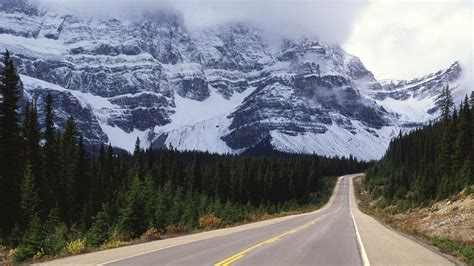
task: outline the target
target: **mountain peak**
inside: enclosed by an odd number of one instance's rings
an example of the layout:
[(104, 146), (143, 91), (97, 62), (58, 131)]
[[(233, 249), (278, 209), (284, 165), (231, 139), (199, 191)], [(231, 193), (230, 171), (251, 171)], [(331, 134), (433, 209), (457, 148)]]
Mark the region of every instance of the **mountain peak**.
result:
[(62, 126), (68, 116), (74, 116), (88, 146), (106, 142), (127, 150), (133, 150), (133, 139), (140, 138), (144, 146), (192, 149), (222, 153), (241, 153), (264, 142), (281, 151), (299, 153), (314, 153), (330, 156), (346, 156), (357, 153), (361, 159), (376, 159), (382, 156), (391, 139), (401, 130), (406, 131), (436, 115), (428, 112), (434, 107), (433, 98), (445, 83), (455, 84), (461, 72), (458, 64), (454, 64), (447, 70), (410, 81), (379, 82), (357, 57), (349, 54), (337, 45), (327, 45), (311, 38), (283, 41), (279, 49), (270, 46), (259, 29), (247, 23), (231, 23), (206, 29), (189, 29), (184, 26), (182, 15), (171, 11), (151, 12), (137, 19), (124, 18), (103, 19), (49, 12), (34, 15), (20, 14), (11, 15), (9, 10), (24, 8), (29, 3), (9, 0), (9, 9), (0, 9), (0, 49), (11, 49), (26, 90), (24, 97), (37, 100), (41, 109), (42, 99), (51, 90), (57, 100), (57, 125)]

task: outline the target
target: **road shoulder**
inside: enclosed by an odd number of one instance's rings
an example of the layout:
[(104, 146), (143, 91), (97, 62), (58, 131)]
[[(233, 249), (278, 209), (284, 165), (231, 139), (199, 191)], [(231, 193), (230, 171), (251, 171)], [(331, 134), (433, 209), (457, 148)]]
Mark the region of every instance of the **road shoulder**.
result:
[(353, 215), (358, 227), (363, 244), (367, 253), (368, 259), (371, 265), (403, 264), (408, 265), (420, 264), (429, 265), (454, 265), (457, 264), (432, 250), (408, 237), (403, 235), (396, 231), (389, 228), (374, 218), (363, 213), (358, 209), (354, 191), (353, 181), (351, 178), (350, 183), (350, 198)]

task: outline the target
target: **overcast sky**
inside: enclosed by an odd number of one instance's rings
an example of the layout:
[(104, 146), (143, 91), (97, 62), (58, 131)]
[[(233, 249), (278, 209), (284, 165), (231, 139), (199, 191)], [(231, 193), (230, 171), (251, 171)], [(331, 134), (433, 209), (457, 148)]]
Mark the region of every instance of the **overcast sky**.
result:
[(472, 75), (473, 68), (474, 33), (473, 28), (474, 20), (473, 15), (474, 9), (472, 0), (318, 0), (176, 0), (172, 1), (166, 0), (38, 0), (59, 6), (82, 10), (93, 10), (97, 14), (118, 14), (171, 6), (183, 12), (185, 21), (189, 28), (206, 27), (230, 21), (250, 21), (262, 28), (271, 41), (276, 42), (282, 37), (317, 36), (323, 42), (341, 45), (349, 52), (361, 58), (366, 67), (374, 73), (377, 78), (392, 78), (405, 79), (417, 77), (447, 67), (456, 60), (460, 60)]
[(373, 2), (364, 8), (354, 22), (349, 38), (343, 43), (343, 47), (348, 51), (360, 57), (366, 66), (379, 78), (413, 78), (448, 66), (455, 60), (459, 60), (472, 73), (473, 52), (474, 48), (473, 15), (473, 1), (457, 1), (453, 0), (445, 1), (382, 1)]

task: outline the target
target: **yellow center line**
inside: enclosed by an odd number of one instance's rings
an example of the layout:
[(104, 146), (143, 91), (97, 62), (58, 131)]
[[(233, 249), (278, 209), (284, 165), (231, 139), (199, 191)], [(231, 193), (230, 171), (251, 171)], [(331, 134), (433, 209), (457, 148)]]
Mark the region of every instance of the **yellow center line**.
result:
[(226, 261), (228, 262), (222, 265), (229, 265), (229, 264), (234, 262), (243, 257), (245, 255), (242, 255), (238, 256), (229, 261)]
[(320, 217), (299, 227), (293, 229), (283, 233), (277, 236), (267, 240), (261, 242), (238, 253), (235, 254), (221, 261), (217, 262), (214, 266), (226, 266), (242, 258), (247, 253), (252, 250), (263, 246), (263, 245), (272, 243), (282, 238), (287, 235), (297, 232), (302, 229), (306, 228), (309, 226), (314, 224), (322, 218), (323, 217)]

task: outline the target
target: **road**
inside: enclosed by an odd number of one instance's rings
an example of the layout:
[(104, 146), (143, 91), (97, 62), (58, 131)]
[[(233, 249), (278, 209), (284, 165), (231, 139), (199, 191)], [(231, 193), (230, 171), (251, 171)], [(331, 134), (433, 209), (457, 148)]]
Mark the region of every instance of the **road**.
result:
[(434, 265), (454, 265), (451, 261), (431, 250), (389, 229), (372, 218), (360, 212), (356, 207), (352, 184), (352, 179), (355, 175), (340, 177), (333, 194), (327, 205), (322, 209), (306, 214), (287, 217), (237, 227), (147, 243), (139, 245), (77, 256), (54, 261), (51, 263), (66, 264), (140, 265), (286, 265), (377, 265), (398, 264), (411, 265), (415, 264)]

